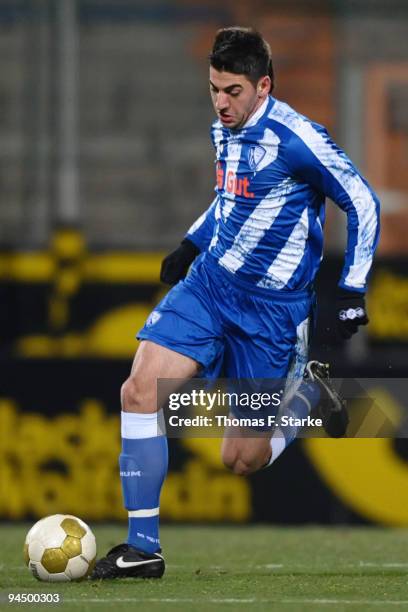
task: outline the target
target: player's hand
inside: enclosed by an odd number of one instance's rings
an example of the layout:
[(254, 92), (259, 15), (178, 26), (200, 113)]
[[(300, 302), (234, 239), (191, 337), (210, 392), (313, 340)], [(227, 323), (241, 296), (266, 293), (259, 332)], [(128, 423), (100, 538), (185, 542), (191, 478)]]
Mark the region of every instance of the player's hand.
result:
[(191, 264), (200, 252), (193, 242), (186, 238), (185, 238), (177, 249), (166, 257), (163, 261), (161, 266), (160, 279), (163, 283), (173, 285), (185, 277)]
[(358, 331), (359, 326), (366, 325), (369, 321), (366, 311), (365, 300), (365, 295), (358, 292), (346, 290), (342, 288), (338, 288), (336, 301), (337, 323), (337, 330), (342, 339), (348, 339)]

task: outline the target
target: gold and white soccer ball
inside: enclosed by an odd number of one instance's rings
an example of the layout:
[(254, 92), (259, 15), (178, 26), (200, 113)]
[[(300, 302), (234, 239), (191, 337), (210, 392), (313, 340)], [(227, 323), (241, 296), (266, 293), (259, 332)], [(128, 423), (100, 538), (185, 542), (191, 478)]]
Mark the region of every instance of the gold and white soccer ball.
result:
[(32, 573), (37, 579), (45, 581), (58, 582), (70, 581), (83, 579), (91, 573), (96, 560), (96, 544), (95, 537), (88, 525), (80, 519), (72, 515), (56, 514), (44, 518), (35, 523), (26, 536), (24, 547), (24, 559)]

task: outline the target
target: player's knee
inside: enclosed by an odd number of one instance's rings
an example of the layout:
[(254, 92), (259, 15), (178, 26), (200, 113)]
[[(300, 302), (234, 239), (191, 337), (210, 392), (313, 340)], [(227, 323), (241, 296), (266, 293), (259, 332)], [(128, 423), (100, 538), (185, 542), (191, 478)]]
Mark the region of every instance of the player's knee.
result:
[(143, 408), (144, 400), (143, 386), (137, 377), (131, 376), (124, 382), (121, 388), (121, 400), (122, 410), (126, 412), (144, 412)]
[(222, 460), (226, 468), (232, 471), (234, 470), (234, 466), (236, 462), (238, 455), (236, 449), (232, 448), (223, 448), (222, 453)]
[(234, 464), (232, 468), (233, 473), (237, 475), (245, 476), (249, 475), (255, 471), (256, 469), (251, 463), (243, 460), (242, 458), (238, 457)]
[(223, 450), (222, 458), (224, 465), (235, 474), (245, 476), (253, 473), (258, 470), (266, 464), (267, 459), (257, 454), (253, 455), (244, 453), (232, 448)]

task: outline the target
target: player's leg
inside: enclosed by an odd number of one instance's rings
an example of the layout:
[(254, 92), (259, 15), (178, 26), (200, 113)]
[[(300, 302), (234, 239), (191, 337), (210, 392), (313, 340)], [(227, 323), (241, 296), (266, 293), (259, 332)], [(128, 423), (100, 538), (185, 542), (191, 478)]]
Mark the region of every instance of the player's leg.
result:
[[(284, 416), (302, 419), (311, 414), (312, 410), (318, 407), (318, 416), (322, 418), (325, 431), (332, 437), (340, 437), (344, 435), (348, 424), (348, 416), (344, 401), (339, 395), (328, 377), (327, 366), (318, 362), (308, 362), (306, 370), (306, 378), (297, 385), (279, 413), (280, 419)], [(224, 464), (237, 474), (247, 475), (261, 468), (270, 466), (297, 437), (301, 428), (295, 425), (287, 425), (283, 427), (273, 427), (272, 436), (269, 432), (253, 439), (254, 430), (231, 426), (226, 428), (222, 449), (222, 456)]]
[(122, 426), (122, 452), (120, 458), (120, 471), (125, 505), (129, 514), (129, 523), (128, 544), (149, 553), (156, 552), (160, 547), (158, 535), (159, 515), (159, 498), (162, 485), (167, 472), (167, 441), (164, 430), (162, 410), (157, 410), (166, 401), (167, 396), (157, 397), (157, 378), (175, 379), (173, 389), (167, 385), (166, 393), (172, 393), (180, 384), (178, 379), (189, 379), (198, 372), (199, 366), (193, 359), (150, 341), (142, 341), (134, 361), (130, 376), (123, 385), (121, 390), (122, 410), (121, 420)]
[(157, 378), (175, 379), (174, 389), (168, 388), (167, 392), (173, 392), (179, 385), (178, 379), (188, 379), (197, 373), (199, 364), (193, 359), (150, 341), (142, 341), (134, 360), (130, 376), (123, 385), (121, 391), (121, 400), (122, 408), (121, 419), (122, 451), (120, 457), (120, 474), (125, 506), (128, 512), (129, 525), (127, 542), (114, 548), (96, 564), (92, 577), (98, 579), (121, 577), (161, 577), (164, 571), (164, 561), (160, 554), (159, 529), (159, 502), (161, 489), (166, 475), (168, 462), (167, 439), (164, 432), (160, 407), (167, 397), (157, 397)]
[[(346, 431), (348, 420), (345, 404), (335, 389), (328, 376), (327, 366), (315, 361), (307, 364), (307, 355), (309, 331), (309, 318), (307, 318), (296, 326), (296, 341), (294, 348), (292, 361), (286, 365), (282, 355), (282, 368), (286, 368), (286, 392), (278, 414), (279, 418), (292, 416), (298, 419), (306, 418), (318, 406), (318, 414), (322, 419), (325, 431), (332, 437), (341, 437)], [(254, 430), (232, 426), (226, 428), (222, 449), (222, 458), (225, 465), (235, 473), (244, 475), (252, 473), (260, 468), (270, 466), (298, 436), (300, 428), (294, 424), (283, 427), (273, 427), (272, 434), (265, 431), (253, 438)], [(277, 369), (267, 371), (270, 360), (266, 354), (259, 353), (259, 346), (254, 349), (260, 354), (255, 356), (251, 346), (247, 344), (245, 350), (246, 354), (244, 359), (239, 354), (242, 350), (242, 341), (238, 349), (233, 352), (232, 377), (237, 378), (235, 360), (241, 363), (240, 376), (248, 377), (248, 373), (242, 368), (242, 364), (254, 363), (258, 365), (251, 372), (252, 377), (266, 378), (274, 378), (279, 374), (283, 379), (283, 369), (280, 373)], [(244, 417), (249, 415), (239, 412), (230, 416)], [(227, 361), (231, 352), (226, 350)]]
[[(129, 514), (129, 530), (127, 543), (116, 547), (109, 552), (106, 557), (98, 561), (92, 576), (93, 578), (136, 577), (160, 577), (164, 571), (164, 561), (160, 554), (158, 531), (160, 490), (167, 471), (167, 441), (162, 428), (162, 413), (158, 409), (165, 401), (170, 393), (180, 387), (180, 380), (186, 380), (197, 374), (199, 369), (212, 370), (221, 359), (223, 347), (220, 329), (211, 307), (212, 301), (206, 293), (209, 289), (209, 280), (202, 284), (196, 274), (193, 280), (189, 277), (172, 289), (151, 314), (138, 336), (142, 341), (134, 361), (130, 375), (122, 387), (122, 452), (120, 458), (120, 467), (124, 501)], [(162, 397), (157, 397), (157, 382), (159, 378), (174, 379), (174, 389), (170, 388), (169, 379)]]

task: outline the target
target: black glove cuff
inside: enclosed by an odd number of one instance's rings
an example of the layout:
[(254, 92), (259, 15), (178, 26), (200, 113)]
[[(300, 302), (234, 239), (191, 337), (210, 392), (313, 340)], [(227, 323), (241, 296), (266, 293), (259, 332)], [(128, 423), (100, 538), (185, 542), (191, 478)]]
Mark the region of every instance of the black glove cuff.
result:
[(191, 255), (192, 260), (196, 258), (200, 252), (200, 250), (192, 241), (187, 238), (184, 238), (181, 242), (186, 252), (186, 254)]
[(363, 293), (356, 291), (351, 290), (347, 290), (341, 287), (337, 287), (336, 294), (337, 301), (338, 300), (359, 299), (365, 300), (365, 293)]

